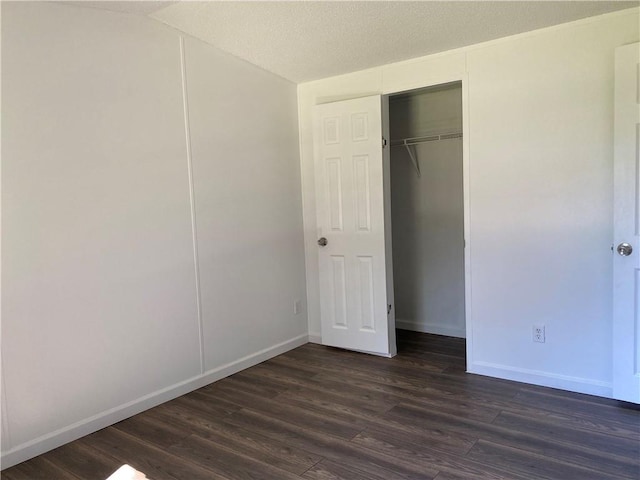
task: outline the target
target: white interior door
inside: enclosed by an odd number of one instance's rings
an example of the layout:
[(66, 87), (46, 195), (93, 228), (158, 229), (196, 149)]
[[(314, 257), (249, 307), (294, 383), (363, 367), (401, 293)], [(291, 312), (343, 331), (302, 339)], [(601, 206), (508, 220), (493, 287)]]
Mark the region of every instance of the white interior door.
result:
[(322, 344), (390, 356), (395, 355), (395, 337), (392, 305), (388, 300), (393, 294), (387, 291), (388, 271), (391, 266), (384, 249), (390, 248), (390, 236), (385, 243), (385, 201), (389, 201), (384, 192), (388, 178), (388, 162), (384, 161), (382, 138), (383, 99), (379, 95), (315, 106), (314, 115), (314, 138), (317, 199)]
[(616, 48), (615, 71), (615, 116), (614, 139), (614, 246), (613, 273), (614, 277), (613, 294), (613, 396), (618, 399), (640, 403), (640, 325), (638, 315), (638, 307), (640, 300), (640, 210), (639, 194), (640, 176), (638, 161), (640, 157), (640, 43)]

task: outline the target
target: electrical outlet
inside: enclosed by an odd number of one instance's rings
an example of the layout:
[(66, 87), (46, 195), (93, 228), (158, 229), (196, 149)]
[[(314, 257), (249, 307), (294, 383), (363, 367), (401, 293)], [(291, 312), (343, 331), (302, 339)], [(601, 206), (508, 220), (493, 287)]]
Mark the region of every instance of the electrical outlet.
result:
[(533, 325), (533, 341), (536, 342), (541, 343), (545, 343), (545, 326), (543, 325)]
[(300, 313), (300, 306), (301, 308), (300, 300), (294, 300), (293, 307), (293, 313), (296, 315)]

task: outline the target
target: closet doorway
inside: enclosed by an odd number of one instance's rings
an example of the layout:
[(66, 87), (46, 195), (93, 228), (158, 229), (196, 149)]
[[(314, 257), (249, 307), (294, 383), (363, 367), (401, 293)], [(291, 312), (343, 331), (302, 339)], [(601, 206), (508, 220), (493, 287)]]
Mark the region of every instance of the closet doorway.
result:
[[(453, 82), (389, 96), (390, 162), (393, 277), (396, 329), (462, 338), (466, 338), (465, 311), (465, 269), (463, 151), (463, 115), (462, 82)], [(406, 332), (398, 332), (398, 347), (408, 337)], [(422, 343), (429, 338), (422, 336)]]
[[(416, 90), (366, 96), (318, 104), (314, 108), (314, 169), (316, 186), (318, 279), (322, 344), (389, 357), (396, 355), (396, 318), (399, 328), (456, 338), (464, 344), (465, 330), (470, 330), (470, 322), (465, 319), (465, 301), (468, 297), (470, 256), (464, 240), (464, 232), (469, 232), (467, 140), (461, 135), (467, 128), (464, 81), (458, 81), (427, 86)], [(471, 352), (471, 339), (467, 338), (466, 351)]]

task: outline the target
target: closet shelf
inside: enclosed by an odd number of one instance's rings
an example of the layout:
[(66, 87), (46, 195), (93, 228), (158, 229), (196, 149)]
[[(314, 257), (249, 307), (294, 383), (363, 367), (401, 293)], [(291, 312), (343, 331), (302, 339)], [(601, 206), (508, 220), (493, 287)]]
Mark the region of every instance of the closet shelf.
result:
[(391, 140), (391, 146), (405, 146), (414, 145), (427, 142), (458, 138), (462, 138), (463, 135), (462, 132), (452, 133), (439, 135), (405, 138), (406, 139)]

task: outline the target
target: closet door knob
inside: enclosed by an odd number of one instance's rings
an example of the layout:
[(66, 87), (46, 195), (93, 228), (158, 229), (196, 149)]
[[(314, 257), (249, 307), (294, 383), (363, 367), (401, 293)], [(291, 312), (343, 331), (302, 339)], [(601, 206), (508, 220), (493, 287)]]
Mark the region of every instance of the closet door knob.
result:
[(630, 256), (633, 251), (633, 249), (631, 245), (627, 243), (622, 243), (617, 246), (617, 253), (622, 256)]
[(323, 247), (327, 245), (327, 239), (325, 237), (321, 237), (317, 242), (319, 246)]

